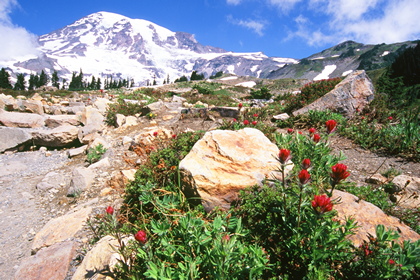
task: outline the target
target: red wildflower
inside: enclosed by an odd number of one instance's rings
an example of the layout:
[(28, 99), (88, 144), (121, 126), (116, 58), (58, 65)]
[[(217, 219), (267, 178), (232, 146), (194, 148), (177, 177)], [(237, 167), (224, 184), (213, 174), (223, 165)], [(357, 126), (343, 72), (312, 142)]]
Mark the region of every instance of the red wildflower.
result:
[(311, 128), (310, 127), (309, 132), (311, 135), (315, 133), (316, 131), (316, 129), (315, 128)]
[(390, 259), (389, 262), (390, 265), (394, 265), (397, 263), (392, 259)]
[(302, 169), (298, 175), (299, 180), (302, 185), (306, 184), (308, 183), (310, 179), (310, 175), (306, 169)]
[(230, 240), (230, 236), (227, 234), (222, 237), (222, 241), (228, 242)]
[(337, 164), (331, 167), (332, 171), (332, 172), (330, 175), (334, 183), (338, 183), (342, 180), (346, 179), (350, 174), (351, 173), (347, 172), (347, 166), (343, 164)]
[(284, 164), (291, 159), (291, 154), (290, 156), (291, 151), (287, 149), (280, 149), (279, 154), (279, 159), (282, 164)]
[(365, 118), (366, 117), (362, 116), (361, 119), (364, 120)]
[(393, 119), (392, 115), (391, 117), (390, 115), (388, 118), (389, 121), (392, 121)]
[(327, 132), (329, 134), (335, 131), (336, 130), (337, 122), (334, 120), (329, 120), (326, 122)]
[(153, 136), (155, 136), (155, 138), (158, 134), (158, 132), (156, 130), (154, 133), (153, 131)]
[(245, 125), (249, 125), (250, 122), (248, 120), (244, 120), (243, 123)]
[(175, 134), (173, 134), (172, 137), (174, 139), (176, 139), (177, 135)]
[(294, 130), (290, 128), (288, 130), (287, 128), (287, 133), (292, 134), (294, 133)]
[(333, 205), (330, 199), (327, 195), (323, 194), (324, 195), (316, 195), (315, 194), (314, 199), (311, 204), (315, 211), (321, 214), (331, 211), (333, 207)]
[(112, 206), (108, 206), (106, 209), (106, 213), (110, 215), (113, 215), (114, 211), (114, 208)]
[(304, 159), (302, 162), (302, 169), (308, 170), (307, 169), (311, 166), (311, 162), (310, 159)]
[(317, 143), (319, 142), (321, 137), (320, 136), (319, 134), (314, 134), (313, 136), (313, 140), (316, 144)]
[(147, 236), (145, 231), (141, 230), (137, 232), (134, 236), (137, 241), (143, 244), (145, 244), (147, 241)]
[(257, 124), (257, 121), (253, 121), (252, 124), (255, 125)]
[(256, 117), (260, 116), (256, 113), (252, 115), (254, 116), (252, 117)]
[(235, 118), (234, 117), (233, 122), (237, 122), (237, 119)]
[(240, 104), (239, 102), (238, 107), (240, 110), (243, 106), (243, 104), (241, 103)]

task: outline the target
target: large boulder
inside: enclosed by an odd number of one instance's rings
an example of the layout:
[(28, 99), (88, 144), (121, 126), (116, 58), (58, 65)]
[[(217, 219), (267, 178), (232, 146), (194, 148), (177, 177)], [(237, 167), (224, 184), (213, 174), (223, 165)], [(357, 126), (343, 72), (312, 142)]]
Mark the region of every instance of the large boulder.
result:
[(76, 126), (77, 126), (81, 124), (79, 116), (73, 115), (50, 115), (52, 116), (48, 116), (45, 120), (45, 125), (50, 128), (55, 128), (65, 124)]
[(356, 111), (361, 110), (374, 99), (374, 86), (364, 70), (360, 70), (352, 73), (341, 82), (331, 91), (307, 106), (304, 107), (292, 113), (295, 116), (306, 113), (311, 110), (318, 111), (329, 109), (333, 111), (337, 111), (347, 117), (350, 117), (354, 115)]
[(29, 133), (25, 130), (20, 128), (16, 128), (0, 127), (0, 152), (3, 152), (9, 149), (11, 149), (29, 142), (32, 138), (31, 134)]
[(0, 124), (9, 127), (32, 128), (36, 128), (44, 126), (45, 122), (45, 118), (42, 116), (37, 114), (27, 113), (11, 112), (5, 111), (2, 109), (0, 109)]
[[(214, 207), (218, 206), (223, 209), (228, 209), (231, 203), (237, 199), (239, 191), (249, 186), (257, 185), (261, 185), (263, 181), (275, 177), (279, 178), (282, 176), (275, 170), (279, 170), (279, 162), (275, 159), (278, 155), (279, 151), (278, 147), (274, 144), (259, 130), (252, 128), (246, 128), (238, 131), (218, 130), (207, 132), (202, 139), (195, 144), (190, 152), (180, 163), (179, 167), (183, 176), (184, 190), (187, 196), (200, 197), (204, 206), (207, 211), (211, 211)], [(287, 172), (292, 169), (292, 165), (288, 165)]]
[(410, 240), (415, 241), (420, 239), (420, 235), (418, 234), (406, 225), (400, 222), (397, 218), (387, 215), (378, 207), (370, 203), (360, 199), (352, 194), (337, 190), (334, 190), (332, 198), (340, 200), (340, 203), (334, 205), (334, 209), (338, 211), (338, 219), (343, 220), (348, 217), (350, 217), (354, 219), (359, 227), (356, 229), (355, 234), (350, 237), (350, 240), (357, 246), (361, 245), (365, 241), (369, 240), (368, 236), (371, 235), (376, 237), (375, 229), (377, 225), (384, 225), (386, 229), (391, 229), (398, 232), (400, 236), (400, 241), (405, 240)]
[(78, 144), (78, 136), (79, 128), (71, 125), (63, 125), (52, 129), (46, 129), (34, 130), (32, 133), (33, 140), (35, 145), (57, 148), (69, 146), (73, 145)]
[(22, 103), (21, 109), (25, 112), (39, 114), (39, 115), (43, 115), (44, 113), (44, 107), (42, 101), (36, 100), (23, 100)]

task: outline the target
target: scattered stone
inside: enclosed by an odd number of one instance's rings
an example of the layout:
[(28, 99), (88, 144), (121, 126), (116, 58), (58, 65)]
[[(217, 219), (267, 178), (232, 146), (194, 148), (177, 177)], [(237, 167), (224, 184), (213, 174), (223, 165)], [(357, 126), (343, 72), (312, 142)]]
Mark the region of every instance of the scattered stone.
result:
[[(276, 159), (280, 150), (260, 131), (252, 128), (246, 128), (238, 131), (218, 130), (211, 131), (206, 133), (203, 138), (196, 143), (188, 155), (181, 161), (179, 166), (185, 185), (185, 192), (187, 196), (197, 197), (201, 197), (203, 205), (207, 211), (211, 211), (214, 207), (218, 206), (224, 209), (228, 209), (231, 203), (237, 199), (239, 190), (255, 185), (261, 185), (265, 179), (282, 176), (275, 170), (279, 170), (279, 163)], [(288, 165), (286, 174), (292, 169), (293, 165)]]
[(25, 100), (23, 101), (22, 102), (22, 108), (24, 112), (33, 113), (41, 115), (45, 114), (44, 113), (43, 103), (41, 101), (37, 100)]
[(11, 149), (29, 143), (32, 138), (31, 134), (25, 130), (20, 128), (10, 127), (0, 127), (0, 152), (3, 152), (9, 149)]
[(306, 113), (310, 110), (319, 111), (329, 109), (332, 111), (336, 111), (349, 118), (355, 114), (357, 110), (361, 110), (374, 99), (374, 86), (364, 70), (359, 71), (356, 71), (350, 74), (331, 91), (307, 106), (293, 112), (294, 117), (295, 116)]
[(116, 121), (117, 127), (120, 127), (124, 125), (126, 118), (123, 114), (116, 114)]
[(138, 125), (138, 119), (134, 116), (127, 116), (125, 119), (124, 127), (125, 126), (133, 126)]
[(76, 252), (76, 244), (72, 241), (65, 241), (67, 242), (58, 243), (50, 247), (39, 250), (36, 255), (24, 259), (16, 273), (14, 278), (15, 280), (28, 279), (46, 280), (55, 279), (65, 279), (68, 271), (70, 267), (70, 263)]
[(45, 125), (50, 128), (55, 128), (66, 124), (74, 126), (77, 126), (81, 124), (79, 117), (80, 116), (72, 115), (49, 115), (45, 120)]
[(49, 147), (63, 147), (78, 144), (78, 136), (79, 128), (71, 125), (63, 125), (52, 129), (45, 129), (37, 130), (32, 132), (32, 136), (34, 141), (34, 144)]
[(420, 205), (420, 178), (404, 175), (397, 175), (392, 181), (393, 184), (397, 186), (398, 191), (395, 195), (397, 199), (398, 205), (406, 208), (415, 209), (419, 209)]
[(57, 218), (51, 220), (35, 235), (31, 250), (33, 255), (37, 252), (42, 248), (51, 246), (51, 245), (66, 241), (66, 240), (74, 238), (77, 232), (83, 228), (85, 222), (92, 211), (92, 207), (86, 207), (80, 209), (76, 211), (71, 211), (64, 215)]
[(382, 175), (378, 173), (376, 173), (371, 176), (367, 178), (366, 178), (365, 182), (370, 184), (381, 185), (386, 184), (388, 181), (388, 179)]
[(278, 120), (286, 120), (290, 118), (290, 117), (287, 113), (283, 113), (278, 115), (273, 116), (273, 119)]
[(340, 199), (340, 203), (334, 205), (334, 209), (337, 210), (339, 219), (344, 221), (348, 217), (354, 218), (357, 223), (358, 227), (355, 232), (355, 234), (348, 238), (357, 246), (361, 245), (365, 239), (367, 242), (369, 234), (376, 237), (375, 229), (377, 225), (383, 225), (388, 229), (392, 229), (398, 232), (400, 236), (399, 241), (408, 240), (415, 241), (420, 239), (420, 235), (418, 234), (409, 227), (402, 223), (397, 218), (387, 215), (378, 207), (351, 194), (337, 190), (334, 190), (332, 199)]
[(13, 112), (9, 112), (5, 111), (2, 109), (0, 109), (0, 124), (1, 124), (7, 127), (33, 128), (37, 128), (41, 127), (45, 125), (45, 119), (43, 116), (36, 114), (27, 113)]
[(94, 179), (95, 175), (95, 173), (90, 169), (83, 167), (78, 167), (73, 170), (73, 174), (67, 194), (67, 196), (71, 196), (72, 197), (80, 195), (80, 193), (90, 188)]
[(84, 145), (82, 146), (77, 148), (69, 149), (67, 152), (68, 157), (71, 158), (84, 154), (85, 154), (88, 147), (88, 145)]

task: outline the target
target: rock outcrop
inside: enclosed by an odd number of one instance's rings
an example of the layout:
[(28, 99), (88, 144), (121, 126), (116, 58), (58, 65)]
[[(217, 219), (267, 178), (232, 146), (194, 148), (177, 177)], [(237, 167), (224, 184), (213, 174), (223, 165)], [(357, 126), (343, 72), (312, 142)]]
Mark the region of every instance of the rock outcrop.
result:
[(310, 110), (319, 111), (329, 109), (340, 113), (347, 117), (353, 116), (357, 110), (361, 110), (374, 99), (374, 87), (370, 79), (367, 75), (364, 70), (360, 70), (353, 73), (348, 76), (331, 91), (312, 103), (292, 113), (295, 116), (306, 113)]
[[(237, 199), (239, 191), (249, 186), (257, 185), (261, 185), (264, 180), (273, 178), (273, 176), (282, 176), (275, 170), (279, 170), (279, 164), (276, 158), (280, 150), (260, 131), (253, 128), (246, 128), (238, 131), (220, 130), (209, 131), (205, 134), (203, 138), (196, 143), (190, 152), (180, 163), (179, 168), (183, 176), (183, 180), (185, 183), (185, 193), (189, 196), (201, 198), (206, 211), (210, 211), (217, 206), (223, 209), (228, 209), (231, 203)], [(292, 165), (288, 165), (288, 170), (292, 169)]]

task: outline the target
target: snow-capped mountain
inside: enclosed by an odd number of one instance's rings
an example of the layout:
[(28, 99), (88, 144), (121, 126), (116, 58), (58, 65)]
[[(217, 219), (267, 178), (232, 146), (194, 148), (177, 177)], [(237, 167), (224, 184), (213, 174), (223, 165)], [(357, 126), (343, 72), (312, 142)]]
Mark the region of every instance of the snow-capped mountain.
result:
[(156, 79), (156, 81), (166, 79), (168, 75), (173, 80), (183, 75), (189, 76), (194, 70), (200, 73), (205, 73), (207, 77), (219, 71), (228, 72), (238, 75), (263, 76), (289, 63), (297, 63), (295, 59), (285, 58), (270, 58), (261, 53), (238, 53), (228, 52), (219, 48), (202, 45), (196, 41), (193, 35), (182, 32), (174, 32), (151, 22), (140, 19), (133, 19), (117, 14), (106, 12), (99, 12), (87, 16), (63, 28), (48, 34), (39, 37), (39, 50), (41, 54), (35, 58), (24, 61), (11, 63), (4, 65), (16, 73), (38, 73), (43, 70), (50, 74), (56, 69), (60, 77), (70, 79), (73, 73), (82, 70), (85, 76), (124, 78), (134, 79), (136, 84), (143, 85), (149, 80)]

